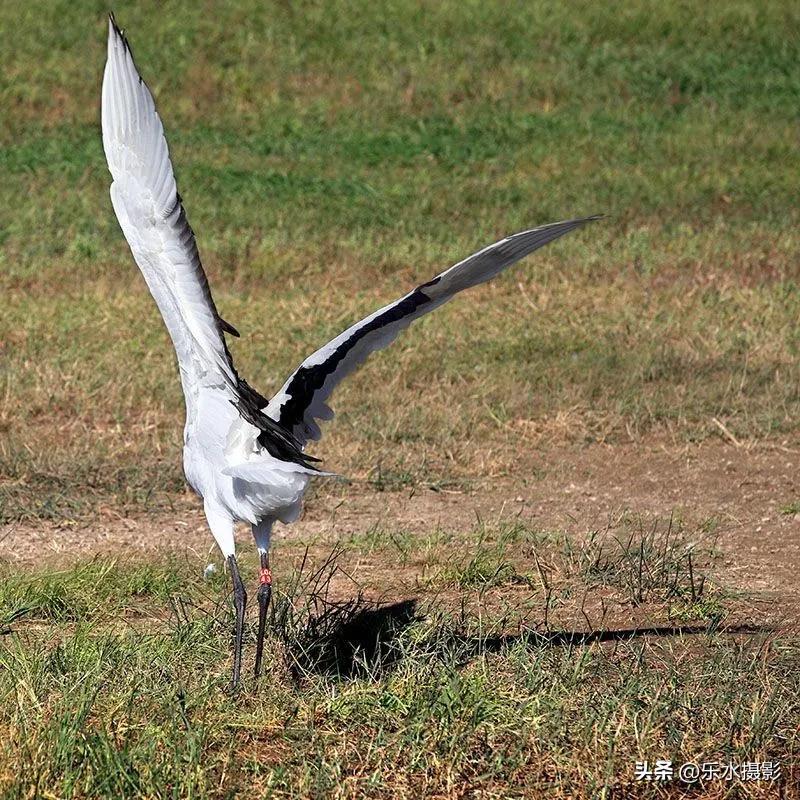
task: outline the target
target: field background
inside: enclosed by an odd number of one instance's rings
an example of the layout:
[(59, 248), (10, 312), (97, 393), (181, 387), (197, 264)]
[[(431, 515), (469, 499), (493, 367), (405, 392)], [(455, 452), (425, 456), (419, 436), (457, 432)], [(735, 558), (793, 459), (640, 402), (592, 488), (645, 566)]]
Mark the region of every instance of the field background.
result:
[[(112, 214), (99, 130), (99, 89), (105, 54), (105, 2), (0, 4), (0, 569), (0, 793), (8, 797), (161, 796), (389, 797), (632, 796), (689, 792), (676, 781), (657, 788), (633, 781), (635, 760), (782, 761), (784, 796), (797, 796), (799, 641), (792, 618), (799, 609), (800, 280), (800, 8), (793, 2), (510, 2), (120, 3), (114, 7), (162, 113), (180, 189), (221, 314), (243, 333), (231, 346), (241, 373), (267, 395), (312, 350), (355, 320), (487, 243), (515, 230), (572, 216), (603, 212), (605, 219), (541, 251), (506, 275), (424, 319), (336, 392), (337, 418), (313, 452), (351, 482), (319, 485), (300, 524), (279, 533), (274, 560), (279, 592), (271, 632), (273, 670), (234, 699), (226, 695), (229, 618), (224, 575), (201, 580), (211, 540), (181, 474), (182, 400), (169, 341)], [(692, 788), (693, 796), (776, 796), (776, 783), (733, 784), (717, 779)], [(357, 668), (344, 657), (357, 629)]]

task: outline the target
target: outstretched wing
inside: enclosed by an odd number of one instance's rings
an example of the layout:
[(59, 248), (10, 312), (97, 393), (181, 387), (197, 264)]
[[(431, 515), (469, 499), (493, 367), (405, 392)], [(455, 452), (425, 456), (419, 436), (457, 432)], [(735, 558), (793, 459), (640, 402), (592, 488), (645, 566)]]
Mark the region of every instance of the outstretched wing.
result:
[(200, 259), (193, 231), (189, 225), (177, 188), (164, 131), (152, 95), (136, 69), (129, 43), (110, 16), (108, 39), (108, 52), (102, 87), (102, 129), (104, 150), (113, 181), (110, 192), (115, 213), (134, 257), (157, 304), (175, 347), (188, 403), (192, 403), (201, 386), (220, 388), (226, 392), (245, 420), (260, 429), (259, 443), (275, 457), (308, 465), (310, 460), (290, 434), (262, 411), (268, 401), (238, 377), (224, 339), (225, 332), (238, 336), (236, 330), (221, 318), (214, 303)]
[(593, 216), (550, 224), (512, 235), (475, 253), (393, 303), (384, 307), (352, 326), (311, 355), (299, 366), (269, 403), (266, 413), (288, 430), (302, 443), (320, 438), (321, 432), (317, 420), (331, 420), (333, 413), (326, 401), (340, 381), (358, 367), (373, 352), (387, 346), (413, 321), (445, 303), (459, 292), (487, 281), (525, 256), (548, 243), (598, 217)]
[(105, 154), (112, 177), (111, 196), (114, 209), (134, 257), (160, 310), (175, 346), (181, 368), (194, 374), (211, 370), (233, 379), (232, 365), (224, 343), (223, 330), (236, 334), (234, 329), (222, 321), (216, 308), (200, 260), (196, 242), (178, 193), (162, 124), (150, 92), (137, 71), (129, 44), (111, 17), (109, 21), (108, 52), (102, 87), (102, 129)]

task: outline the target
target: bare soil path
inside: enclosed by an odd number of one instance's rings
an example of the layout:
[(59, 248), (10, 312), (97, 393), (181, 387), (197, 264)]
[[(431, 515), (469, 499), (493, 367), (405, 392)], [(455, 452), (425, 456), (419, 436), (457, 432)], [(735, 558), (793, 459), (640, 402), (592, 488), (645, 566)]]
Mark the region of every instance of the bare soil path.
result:
[[(800, 503), (800, 442), (774, 441), (741, 446), (711, 439), (699, 444), (677, 446), (666, 443), (554, 447), (539, 453), (518, 475), (477, 480), (467, 489), (439, 491), (423, 488), (381, 492), (363, 484), (330, 484), (319, 488), (299, 522), (276, 532), (276, 551), (288, 555), (309, 545), (330, 548), (375, 526), (421, 538), (436, 529), (468, 533), (480, 519), (488, 523), (517, 517), (542, 530), (556, 530), (577, 537), (608, 527), (610, 520), (624, 512), (641, 515), (644, 520), (678, 518), (686, 531), (713, 531), (718, 553), (714, 574), (724, 586), (747, 595), (760, 622), (790, 621), (800, 610), (800, 513), (791, 512), (792, 503)], [(180, 553), (204, 563), (213, 551), (201, 510), (188, 498), (180, 498), (174, 514), (122, 518), (107, 510), (92, 524), (15, 524), (0, 528), (0, 558), (11, 571), (46, 565), (53, 567), (99, 555), (130, 557), (169, 552)], [(384, 555), (357, 558), (358, 579), (365, 585), (390, 590), (393, 572)]]

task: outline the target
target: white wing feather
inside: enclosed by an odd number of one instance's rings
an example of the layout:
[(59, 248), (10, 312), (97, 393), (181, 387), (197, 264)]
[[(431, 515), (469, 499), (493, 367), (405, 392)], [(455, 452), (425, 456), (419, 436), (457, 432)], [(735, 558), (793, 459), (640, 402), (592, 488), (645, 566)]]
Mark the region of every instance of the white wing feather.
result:
[(363, 363), (370, 354), (387, 346), (416, 319), (437, 308), (463, 290), (487, 281), (535, 250), (598, 217), (594, 216), (550, 224), (512, 235), (481, 250), (448, 269), (429, 282), (420, 286), (399, 300), (384, 307), (352, 326), (308, 357), (295, 371), (268, 404), (266, 413), (294, 435), (301, 444), (321, 438), (321, 431), (317, 421), (332, 419), (333, 413), (326, 401), (340, 381)]
[[(222, 443), (238, 432), (248, 440), (257, 456), (264, 453), (296, 470), (309, 469), (312, 458), (303, 454), (300, 445), (277, 423), (260, 410), (268, 402), (237, 375), (224, 340), (224, 331), (238, 335), (218, 314), (177, 189), (164, 131), (151, 93), (137, 71), (128, 42), (111, 17), (109, 21), (108, 54), (102, 86), (102, 126), (104, 150), (113, 181), (111, 191), (112, 204), (133, 255), (158, 306), (176, 350), (187, 407), (187, 426), (202, 414), (205, 419), (196, 434), (211, 450), (225, 451)], [(208, 413), (208, 402), (222, 402), (218, 412)]]
[(186, 377), (193, 379), (190, 383), (207, 380), (235, 388), (236, 380), (224, 342), (221, 321), (214, 304), (200, 261), (193, 233), (188, 224), (178, 193), (162, 124), (155, 108), (153, 97), (137, 71), (128, 42), (110, 19), (107, 58), (102, 87), (102, 129), (105, 154), (112, 177), (111, 196), (113, 207), (133, 255), (161, 312), (174, 344), (186, 388)]
[[(175, 346), (188, 404), (193, 398), (189, 395), (201, 385), (223, 387), (242, 412), (259, 396), (237, 377), (224, 341), (223, 329), (231, 330), (217, 313), (177, 188), (162, 125), (150, 92), (137, 71), (128, 42), (110, 19), (107, 61), (102, 86), (102, 124), (104, 151), (112, 177), (111, 196), (114, 209), (134, 257), (157, 304)], [(316, 420), (332, 419), (333, 413), (326, 402), (336, 385), (375, 352), (391, 343), (411, 322), (438, 307), (464, 289), (483, 283), (531, 252), (598, 217), (589, 217), (547, 225), (510, 236), (476, 253), (401, 298), (355, 324), (304, 360), (265, 408), (258, 426), (281, 440), (283, 429), (297, 441), (287, 443), (292, 449), (322, 435)]]

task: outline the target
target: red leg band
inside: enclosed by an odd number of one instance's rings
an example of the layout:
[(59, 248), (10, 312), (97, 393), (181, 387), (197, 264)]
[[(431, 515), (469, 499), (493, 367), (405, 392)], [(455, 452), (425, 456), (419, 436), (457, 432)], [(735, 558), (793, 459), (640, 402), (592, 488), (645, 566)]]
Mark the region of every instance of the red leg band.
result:
[(260, 569), (260, 585), (271, 585), (272, 579), (271, 571), (269, 567), (265, 567)]

